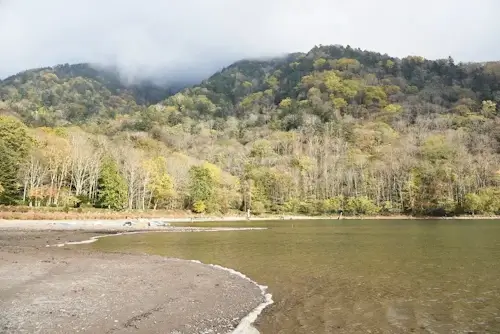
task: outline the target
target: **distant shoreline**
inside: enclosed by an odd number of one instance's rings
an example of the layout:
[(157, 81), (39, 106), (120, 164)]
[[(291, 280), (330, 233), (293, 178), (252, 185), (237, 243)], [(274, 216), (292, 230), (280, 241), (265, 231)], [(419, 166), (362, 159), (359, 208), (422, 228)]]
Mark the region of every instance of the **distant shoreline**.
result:
[[(213, 222), (264, 221), (307, 220), (338, 220), (338, 215), (309, 216), (295, 215), (254, 215), (249, 219), (244, 215), (230, 214), (222, 216), (212, 215), (197, 215), (186, 212), (170, 212), (162, 211), (130, 212), (92, 211), (79, 213), (75, 212), (45, 211), (33, 210), (34, 211), (22, 212), (0, 211), (0, 227), (7, 222), (17, 221), (24, 222), (46, 221), (61, 222), (90, 221), (88, 222), (107, 221), (124, 222), (129, 221), (135, 223), (144, 223), (158, 221), (170, 223)], [(358, 216), (347, 216), (343, 215), (340, 220), (487, 220), (500, 219), (500, 216), (470, 215), (443, 217), (399, 215), (380, 215)]]

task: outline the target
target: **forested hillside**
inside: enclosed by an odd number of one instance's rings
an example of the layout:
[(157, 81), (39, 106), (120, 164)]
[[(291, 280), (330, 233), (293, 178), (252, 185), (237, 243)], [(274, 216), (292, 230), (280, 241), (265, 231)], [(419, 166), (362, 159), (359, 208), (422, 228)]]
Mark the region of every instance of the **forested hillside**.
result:
[(15, 111), (29, 126), (37, 126), (79, 124), (113, 118), (117, 115), (124, 115), (139, 112), (147, 105), (161, 101), (171, 94), (180, 90), (175, 83), (167, 87), (162, 87), (150, 82), (142, 82), (130, 85), (124, 84), (116, 70), (103, 68), (99, 69), (87, 64), (66, 65), (30, 70), (10, 77), (0, 82), (0, 98), (4, 103), (1, 107)]
[(0, 82), (0, 157), (1, 202), (47, 206), (72, 206), (78, 203), (114, 209), (187, 209), (196, 212), (221, 213), (250, 208), (256, 213), (330, 214), (342, 209), (346, 214), (383, 214), (446, 215), (466, 213), (500, 214), (500, 109), (500, 63), (456, 64), (453, 59), (429, 60), (415, 56), (399, 59), (377, 53), (338, 46), (318, 46), (306, 54), (298, 53), (271, 60), (243, 60), (231, 65), (199, 84), (172, 95), (168, 90), (143, 86), (125, 87), (114, 77), (85, 65), (62, 66), (25, 72)]

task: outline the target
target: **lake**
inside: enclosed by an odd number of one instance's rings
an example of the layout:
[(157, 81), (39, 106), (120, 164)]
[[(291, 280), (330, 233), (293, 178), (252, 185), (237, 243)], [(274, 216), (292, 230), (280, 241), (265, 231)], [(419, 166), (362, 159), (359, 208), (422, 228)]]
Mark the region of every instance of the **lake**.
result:
[(215, 226), (268, 227), (268, 230), (188, 233), (156, 233), (129, 235), (100, 239), (90, 247), (107, 251), (144, 252), (217, 264), (240, 271), (261, 284), (268, 285), (275, 301), (258, 319), (256, 326), (261, 333), (469, 333), (500, 333), (500, 221), (486, 220), (406, 220), (402, 221), (338, 220), (315, 220), (303, 221), (285, 221), (234, 223), (196, 223), (195, 226)]

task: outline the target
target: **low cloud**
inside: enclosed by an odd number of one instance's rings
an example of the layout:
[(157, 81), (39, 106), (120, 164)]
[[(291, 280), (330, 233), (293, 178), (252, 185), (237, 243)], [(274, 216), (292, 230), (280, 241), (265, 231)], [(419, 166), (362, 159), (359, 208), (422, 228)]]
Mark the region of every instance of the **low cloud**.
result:
[(338, 0), (166, 0), (77, 0), (0, 0), (0, 78), (31, 68), (67, 63), (89, 62), (117, 66), (126, 79), (164, 76), (173, 80), (186, 79), (199, 80), (238, 59), (273, 56), (289, 52), (306, 51), (318, 44), (344, 44), (401, 57), (410, 54), (422, 55), (428, 58), (444, 58), (450, 55), (460, 61), (500, 60), (500, 49), (497, 44), (500, 28), (496, 16), (500, 11), (500, 2), (496, 0), (423, 0), (419, 2), (403, 0), (360, 0), (356, 1)]

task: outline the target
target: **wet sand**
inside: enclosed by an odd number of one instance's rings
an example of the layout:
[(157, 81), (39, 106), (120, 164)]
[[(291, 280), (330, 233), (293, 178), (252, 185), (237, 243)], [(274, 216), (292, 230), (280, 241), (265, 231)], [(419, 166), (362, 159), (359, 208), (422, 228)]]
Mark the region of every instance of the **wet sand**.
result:
[(261, 291), (255, 284), (239, 276), (217, 268), (188, 261), (146, 255), (114, 254), (91, 252), (77, 246), (46, 247), (55, 244), (83, 240), (110, 232), (98, 231), (34, 231), (3, 229), (0, 233), (0, 333), (227, 333), (233, 331), (243, 318), (264, 301)]

